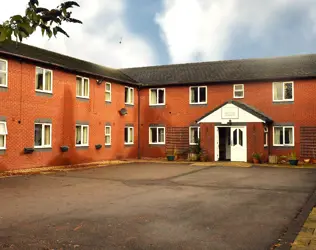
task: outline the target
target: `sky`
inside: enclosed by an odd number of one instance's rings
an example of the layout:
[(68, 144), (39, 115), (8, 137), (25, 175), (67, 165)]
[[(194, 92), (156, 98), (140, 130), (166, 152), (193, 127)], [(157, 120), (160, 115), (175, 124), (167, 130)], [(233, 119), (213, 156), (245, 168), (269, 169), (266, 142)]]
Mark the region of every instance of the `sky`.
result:
[[(316, 0), (310, 0), (76, 0), (82, 7), (73, 9), (73, 17), (82, 20), (84, 25), (76, 24), (68, 24), (62, 25), (71, 38), (60, 35), (56, 38), (42, 37), (40, 31), (23, 42), (36, 46), (106, 66), (117, 68), (149, 66), (155, 65), (250, 58), (283, 56), (297, 54), (316, 53)], [(10, 16), (23, 13), (27, 4), (28, 0), (10, 0), (2, 4), (0, 10), (0, 22), (7, 20)], [(55, 7), (63, 0), (40, 0), (40, 5), (49, 8)]]

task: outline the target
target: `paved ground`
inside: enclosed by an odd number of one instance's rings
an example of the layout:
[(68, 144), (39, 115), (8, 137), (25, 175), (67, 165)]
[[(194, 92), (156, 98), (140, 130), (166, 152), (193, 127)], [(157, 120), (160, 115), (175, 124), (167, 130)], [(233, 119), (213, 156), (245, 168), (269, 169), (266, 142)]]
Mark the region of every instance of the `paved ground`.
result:
[(0, 248), (17, 249), (203, 249), (265, 250), (269, 248), (285, 230), (315, 189), (316, 171), (311, 169), (240, 168), (202, 167), (185, 165), (151, 164), (128, 164), (84, 171), (35, 176), (0, 179)]

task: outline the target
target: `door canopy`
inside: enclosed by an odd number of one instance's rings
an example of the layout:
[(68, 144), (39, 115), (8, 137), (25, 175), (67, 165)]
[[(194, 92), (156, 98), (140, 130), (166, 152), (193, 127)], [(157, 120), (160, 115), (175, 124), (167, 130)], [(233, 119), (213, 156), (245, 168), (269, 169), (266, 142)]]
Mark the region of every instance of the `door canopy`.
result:
[(237, 101), (231, 100), (226, 102), (197, 120), (197, 123), (219, 123), (223, 124), (236, 123), (252, 123), (256, 122), (265, 123), (271, 123), (273, 120), (260, 111), (244, 103)]

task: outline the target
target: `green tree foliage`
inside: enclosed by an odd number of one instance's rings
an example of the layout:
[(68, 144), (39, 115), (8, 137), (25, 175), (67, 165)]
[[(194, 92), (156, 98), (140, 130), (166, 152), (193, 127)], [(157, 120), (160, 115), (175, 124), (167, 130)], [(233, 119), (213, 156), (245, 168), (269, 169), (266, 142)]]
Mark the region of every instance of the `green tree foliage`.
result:
[(21, 42), (24, 38), (27, 38), (35, 32), (37, 28), (40, 28), (43, 36), (47, 35), (50, 39), (53, 35), (56, 37), (58, 33), (62, 33), (64, 35), (69, 36), (66, 31), (61, 28), (61, 25), (66, 22), (74, 23), (78, 23), (82, 24), (83, 23), (79, 20), (72, 18), (72, 12), (69, 10), (76, 6), (80, 7), (78, 3), (74, 1), (67, 1), (62, 3), (54, 9), (50, 10), (39, 6), (39, 0), (29, 0), (24, 16), (20, 15), (14, 15), (8, 20), (0, 24), (0, 42), (7, 40), (12, 40), (12, 36), (16, 38), (14, 39)]

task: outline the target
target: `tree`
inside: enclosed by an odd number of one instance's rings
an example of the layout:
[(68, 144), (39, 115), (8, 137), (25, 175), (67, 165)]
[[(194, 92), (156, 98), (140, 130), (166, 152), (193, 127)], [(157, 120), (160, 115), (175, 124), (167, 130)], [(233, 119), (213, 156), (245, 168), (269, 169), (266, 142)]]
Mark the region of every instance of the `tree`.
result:
[(78, 3), (74, 1), (67, 1), (61, 4), (54, 9), (50, 10), (39, 6), (39, 0), (29, 0), (24, 16), (20, 15), (14, 15), (8, 20), (0, 24), (0, 42), (7, 40), (12, 40), (12, 36), (14, 36), (16, 41), (21, 41), (25, 38), (27, 38), (33, 34), (40, 27), (43, 36), (47, 35), (50, 39), (54, 34), (55, 38), (59, 32), (69, 37), (66, 31), (61, 28), (61, 25), (66, 22), (74, 23), (78, 23), (82, 24), (83, 23), (79, 20), (72, 18), (72, 12), (69, 10), (75, 6), (80, 7)]

